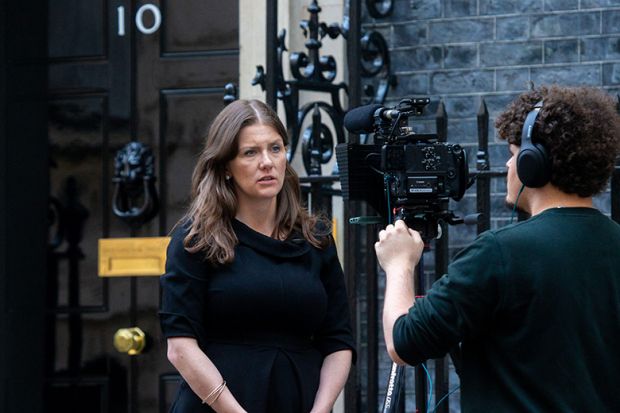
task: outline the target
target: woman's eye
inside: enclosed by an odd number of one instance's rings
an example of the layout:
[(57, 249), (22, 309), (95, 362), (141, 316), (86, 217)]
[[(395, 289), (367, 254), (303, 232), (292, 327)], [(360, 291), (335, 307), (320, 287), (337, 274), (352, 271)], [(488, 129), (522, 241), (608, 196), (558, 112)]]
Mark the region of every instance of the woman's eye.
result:
[(272, 147), (272, 151), (275, 152), (280, 152), (281, 148), (281, 146), (279, 145), (275, 145)]
[(255, 154), (255, 150), (250, 150), (252, 149), (244, 151), (244, 155), (247, 156), (251, 156)]

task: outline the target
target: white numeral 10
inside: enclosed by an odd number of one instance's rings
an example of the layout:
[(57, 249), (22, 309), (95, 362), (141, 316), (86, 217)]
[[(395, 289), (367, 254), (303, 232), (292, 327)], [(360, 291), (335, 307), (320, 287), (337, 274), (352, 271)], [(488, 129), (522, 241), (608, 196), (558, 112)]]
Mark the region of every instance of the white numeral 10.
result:
[[(135, 22), (136, 26), (140, 32), (147, 35), (155, 33), (160, 27), (162, 19), (161, 13), (158, 7), (153, 4), (144, 4), (136, 11)], [(124, 6), (120, 6), (117, 8), (118, 26), (118, 36), (125, 36), (125, 10)], [(153, 15), (154, 21), (151, 27), (146, 27), (143, 22), (144, 12), (150, 11)]]

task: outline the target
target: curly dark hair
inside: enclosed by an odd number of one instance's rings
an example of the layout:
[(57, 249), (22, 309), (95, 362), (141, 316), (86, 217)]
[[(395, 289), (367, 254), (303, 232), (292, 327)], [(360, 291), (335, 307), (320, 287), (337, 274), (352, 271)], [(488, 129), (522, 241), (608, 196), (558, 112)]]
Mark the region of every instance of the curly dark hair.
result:
[(565, 193), (576, 194), (582, 197), (589, 197), (604, 190), (611, 175), (620, 149), (620, 118), (613, 98), (601, 90), (587, 87), (562, 87), (553, 85), (540, 87), (522, 94), (494, 121), (499, 137), (514, 145), (521, 146), (521, 131), (526, 117), (538, 101), (543, 100), (543, 106), (537, 118), (534, 128), (533, 140), (544, 145), (549, 153), (551, 164), (551, 183)]
[(520, 95), (494, 122), (500, 138), (521, 147), (521, 132), (525, 118), (537, 102), (543, 99), (543, 106), (536, 120), (533, 140), (544, 145), (548, 150), (551, 161), (551, 183), (565, 193), (578, 195), (584, 197), (595, 195), (604, 189), (613, 171), (616, 158), (620, 149), (620, 116), (617, 111), (614, 99), (603, 91), (594, 88), (580, 87), (541, 86)]

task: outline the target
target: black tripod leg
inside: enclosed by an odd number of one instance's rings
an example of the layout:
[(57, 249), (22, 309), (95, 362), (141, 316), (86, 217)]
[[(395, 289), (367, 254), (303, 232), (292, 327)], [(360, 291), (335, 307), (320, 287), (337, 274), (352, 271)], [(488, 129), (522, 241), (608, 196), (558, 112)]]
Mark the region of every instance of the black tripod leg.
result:
[(400, 395), (401, 397), (404, 376), (405, 366), (401, 366), (395, 363), (392, 363), (392, 367), (390, 373), (386, 390), (386, 393), (382, 410), (382, 413), (396, 413), (399, 403)]

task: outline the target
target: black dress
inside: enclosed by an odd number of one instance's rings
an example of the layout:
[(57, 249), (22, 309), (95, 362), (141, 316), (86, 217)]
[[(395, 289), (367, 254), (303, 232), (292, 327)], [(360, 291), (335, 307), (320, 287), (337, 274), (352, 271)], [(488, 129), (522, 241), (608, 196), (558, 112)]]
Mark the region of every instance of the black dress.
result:
[[(160, 315), (164, 337), (194, 337), (203, 351), (218, 368), (235, 398), (250, 413), (272, 412), (291, 413), (307, 412), (311, 409), (319, 383), (319, 375), (324, 357), (339, 350), (354, 349), (344, 279), (333, 242), (323, 250), (313, 247), (300, 237), (281, 241), (265, 236), (234, 219), (233, 228), (238, 238), (234, 262), (225, 266), (214, 266), (205, 261), (202, 254), (190, 254), (183, 248), (183, 239), (187, 233), (187, 227), (178, 226), (173, 233), (168, 250), (166, 273), (161, 279), (162, 295)], [(186, 384), (182, 382), (171, 411), (176, 413), (212, 412)]]

